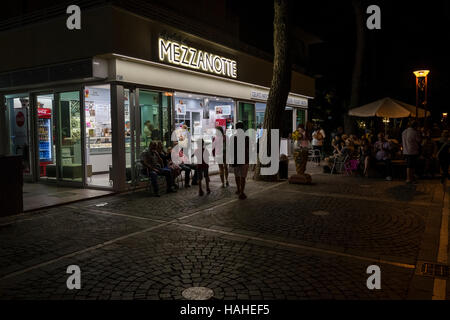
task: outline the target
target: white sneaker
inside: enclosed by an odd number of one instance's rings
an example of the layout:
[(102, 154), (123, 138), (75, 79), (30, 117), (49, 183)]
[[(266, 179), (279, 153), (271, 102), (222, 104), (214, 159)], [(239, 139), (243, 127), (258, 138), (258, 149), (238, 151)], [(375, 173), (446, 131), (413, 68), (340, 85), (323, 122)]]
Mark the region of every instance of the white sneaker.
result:
[(389, 177), (386, 177), (386, 181), (392, 181), (393, 180), (391, 176), (387, 176)]

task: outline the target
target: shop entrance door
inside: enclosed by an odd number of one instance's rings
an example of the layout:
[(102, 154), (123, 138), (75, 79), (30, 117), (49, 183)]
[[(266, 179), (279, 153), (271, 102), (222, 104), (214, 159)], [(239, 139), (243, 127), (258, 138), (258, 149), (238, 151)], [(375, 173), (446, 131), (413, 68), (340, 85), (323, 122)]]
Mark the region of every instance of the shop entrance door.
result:
[(137, 185), (142, 180), (146, 178), (141, 176), (140, 167), (141, 154), (148, 148), (152, 142), (161, 142), (166, 149), (170, 144), (171, 134), (172, 92), (160, 92), (125, 88), (124, 93), (125, 145), (126, 171), (126, 178), (127, 182), (133, 185)]
[(256, 115), (255, 104), (253, 103), (243, 102), (239, 102), (238, 105), (238, 121), (242, 121), (244, 125), (244, 129), (246, 130), (251, 129), (256, 129)]
[(33, 129), (34, 127), (32, 113), (30, 106), (30, 101), (28, 93), (21, 94), (17, 94), (5, 95), (6, 109), (6, 126), (9, 140), (7, 144), (10, 154), (15, 155), (21, 155), (23, 158), (23, 173), (24, 181), (33, 181), (34, 171), (34, 167)]
[(34, 95), (34, 102), (36, 113), (36, 119), (37, 137), (36, 141), (37, 159), (36, 164), (37, 180), (43, 182), (52, 182), (61, 185), (84, 186), (85, 181), (84, 176), (84, 151), (82, 147), (84, 137), (81, 124), (82, 119), (80, 90), (74, 91), (64, 91), (45, 94), (38, 94)]

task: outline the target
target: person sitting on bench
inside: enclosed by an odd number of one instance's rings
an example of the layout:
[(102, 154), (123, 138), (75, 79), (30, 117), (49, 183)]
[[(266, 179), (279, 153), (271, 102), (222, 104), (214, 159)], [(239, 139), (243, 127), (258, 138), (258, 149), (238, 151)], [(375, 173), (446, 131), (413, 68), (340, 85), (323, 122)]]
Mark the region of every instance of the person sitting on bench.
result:
[[(178, 166), (181, 170), (185, 172), (185, 187), (188, 188), (190, 187), (190, 175), (192, 170), (196, 171), (196, 165), (188, 163), (188, 159), (184, 154), (183, 150), (182, 149), (178, 152), (177, 156), (177, 160)], [(170, 157), (170, 161), (172, 162), (172, 149), (170, 146), (168, 149), (168, 153)], [(173, 144), (175, 145), (178, 143), (176, 142)]]
[(167, 190), (168, 193), (175, 192), (172, 187), (173, 185), (173, 179), (170, 170), (165, 170), (161, 167), (160, 160), (156, 152), (156, 145), (153, 141), (150, 145), (150, 149), (146, 149), (141, 155), (141, 162), (145, 169), (144, 174), (148, 175), (148, 176), (151, 181), (154, 194), (157, 197), (159, 197), (159, 189), (157, 179), (158, 176), (164, 176), (166, 180)]

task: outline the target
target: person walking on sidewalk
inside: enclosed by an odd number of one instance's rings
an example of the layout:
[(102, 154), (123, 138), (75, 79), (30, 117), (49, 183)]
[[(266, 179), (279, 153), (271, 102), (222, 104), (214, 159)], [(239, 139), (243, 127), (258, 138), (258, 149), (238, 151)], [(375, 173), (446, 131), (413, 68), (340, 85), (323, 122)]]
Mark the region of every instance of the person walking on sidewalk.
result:
[(421, 138), (421, 134), (417, 131), (418, 125), (418, 121), (412, 120), (409, 124), (408, 128), (402, 133), (402, 137), (403, 153), (405, 155), (407, 163), (407, 177), (406, 184), (416, 183), (414, 174), (418, 157), (420, 152)]
[(199, 190), (199, 196), (203, 196), (204, 192), (202, 188), (202, 181), (205, 177), (205, 181), (207, 194), (210, 194), (211, 192), (209, 184), (210, 183), (209, 172), (209, 156), (208, 152), (205, 148), (205, 146), (203, 138), (202, 139), (201, 144), (202, 160), (201, 164), (197, 164), (197, 175)]
[(441, 182), (444, 184), (448, 178), (449, 176), (448, 170), (449, 168), (449, 155), (450, 149), (449, 132), (446, 130), (444, 130), (440, 141), (440, 148), (437, 154), (442, 172)]
[[(228, 187), (229, 185), (228, 178), (229, 174), (228, 169), (228, 165), (226, 162), (226, 136), (224, 130), (222, 126), (217, 126), (216, 129), (218, 133), (221, 132), (217, 136), (213, 137), (213, 155), (215, 158), (216, 154), (216, 146), (220, 143), (222, 142), (222, 163), (218, 163), (220, 177), (222, 184), (222, 188)], [(220, 139), (220, 141), (217, 140)]]
[[(245, 200), (247, 197), (245, 193), (245, 189), (246, 179), (248, 171), (249, 165), (249, 148), (250, 142), (248, 136), (245, 136), (245, 150), (238, 150), (238, 138), (236, 135), (233, 137), (234, 141), (234, 160), (232, 166), (234, 171), (236, 184), (237, 186), (237, 190), (236, 194), (239, 195), (239, 200)], [(238, 153), (241, 153), (244, 152), (244, 159), (245, 159), (243, 164), (238, 164)], [(236, 124), (236, 129), (244, 130), (244, 125), (241, 121)]]

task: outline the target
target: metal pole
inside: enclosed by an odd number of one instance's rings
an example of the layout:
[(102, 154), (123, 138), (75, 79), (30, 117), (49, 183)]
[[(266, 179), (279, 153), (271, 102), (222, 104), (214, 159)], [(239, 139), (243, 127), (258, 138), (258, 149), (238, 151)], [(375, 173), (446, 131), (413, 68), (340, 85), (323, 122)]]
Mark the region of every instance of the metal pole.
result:
[(417, 76), (416, 79), (416, 121), (418, 118), (418, 113), (419, 97), (419, 80)]
[(426, 126), (428, 114), (428, 93), (427, 95), (428, 89), (428, 76), (426, 76), (425, 79), (425, 99), (424, 103), (425, 107), (425, 116), (424, 125)]

